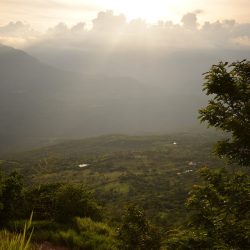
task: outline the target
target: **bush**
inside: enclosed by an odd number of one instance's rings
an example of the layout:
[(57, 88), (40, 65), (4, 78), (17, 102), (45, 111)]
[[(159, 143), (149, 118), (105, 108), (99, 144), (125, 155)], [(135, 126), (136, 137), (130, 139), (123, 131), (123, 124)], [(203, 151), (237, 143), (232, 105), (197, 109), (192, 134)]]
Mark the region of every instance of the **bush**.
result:
[(81, 217), (90, 217), (91, 219), (98, 220), (101, 218), (100, 208), (95, 201), (90, 193), (86, 191), (86, 189), (81, 185), (72, 184), (68, 184), (60, 187), (57, 191), (56, 196), (56, 211), (55, 218), (57, 222), (64, 223), (70, 223), (74, 217), (80, 216)]
[(142, 250), (146, 249), (149, 250), (156, 250), (160, 249), (160, 235), (156, 228), (149, 223), (143, 210), (138, 207), (134, 205), (127, 206), (127, 208), (123, 217), (121, 228), (119, 230), (119, 238), (122, 243), (119, 249), (131, 250), (129, 249)]
[(61, 184), (45, 184), (43, 185), (42, 185), (26, 189), (25, 192), (25, 207), (24, 212), (26, 217), (27, 216), (29, 215), (31, 211), (33, 211), (35, 220), (50, 220), (54, 219), (56, 213), (55, 208), (55, 200), (57, 191), (59, 188)]
[(17, 172), (13, 172), (4, 178), (0, 180), (0, 221), (1, 225), (5, 225), (12, 219), (16, 219), (21, 217), (22, 215), (23, 193), (23, 177), (19, 174)]
[(25, 212), (24, 217), (27, 217), (30, 212), (33, 211), (35, 220), (49, 220), (64, 224), (70, 224), (73, 218), (77, 216), (84, 217), (89, 217), (95, 220), (99, 220), (101, 217), (100, 207), (97, 204), (90, 192), (88, 192), (84, 186), (77, 184), (46, 184), (40, 186), (27, 189), (25, 193)]

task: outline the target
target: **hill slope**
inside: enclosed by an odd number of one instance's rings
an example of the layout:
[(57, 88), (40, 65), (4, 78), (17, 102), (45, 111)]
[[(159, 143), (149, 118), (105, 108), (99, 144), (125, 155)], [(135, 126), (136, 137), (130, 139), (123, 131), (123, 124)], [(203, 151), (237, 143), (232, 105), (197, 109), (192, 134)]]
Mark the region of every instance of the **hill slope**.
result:
[(184, 203), (191, 186), (198, 181), (197, 170), (204, 166), (208, 166), (213, 167), (223, 165), (215, 157), (211, 155), (211, 146), (219, 137), (215, 134), (210, 133), (208, 134), (175, 134), (160, 136), (135, 136), (113, 135), (66, 142), (56, 145), (40, 149), (2, 157), (0, 164), (1, 169), (5, 171), (18, 170), (25, 175), (25, 180), (28, 185), (35, 184), (56, 183), (58, 182), (81, 183), (87, 186), (95, 195), (100, 202), (108, 209), (105, 210), (110, 212), (110, 216), (119, 216), (122, 207), (129, 202), (135, 202), (146, 208), (151, 215), (153, 217), (161, 223), (173, 223), (173, 214), (179, 215), (180, 210), (183, 217)]

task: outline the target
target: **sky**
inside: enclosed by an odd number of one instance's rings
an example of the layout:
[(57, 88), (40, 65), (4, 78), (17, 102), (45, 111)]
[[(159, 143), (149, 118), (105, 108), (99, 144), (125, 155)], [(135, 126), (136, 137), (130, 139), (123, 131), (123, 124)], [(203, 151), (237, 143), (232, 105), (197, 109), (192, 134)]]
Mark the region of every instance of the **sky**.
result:
[(148, 22), (155, 22), (158, 20), (170, 20), (178, 23), (183, 15), (188, 12), (193, 12), (198, 10), (201, 14), (198, 18), (202, 21), (215, 21), (223, 19), (234, 19), (240, 22), (250, 22), (250, 17), (249, 13), (250, 5), (250, 0), (146, 0), (90, 0), (6, 0), (0, 0), (0, 7), (1, 12), (0, 19), (0, 27), (10, 22), (19, 21), (29, 24), (35, 29), (39, 31), (44, 30), (51, 26), (53, 26), (62, 21), (69, 25), (79, 22), (91, 23), (91, 21), (99, 11), (108, 10), (113, 10), (116, 14), (121, 13), (125, 14), (128, 19), (135, 19), (140, 18), (144, 19)]
[(132, 46), (148, 44), (153, 49), (176, 47), (183, 48), (209, 48), (231, 46), (250, 46), (250, 0), (149, 0), (145, 1), (133, 0), (54, 0), (0, 0), (0, 43), (23, 49), (31, 46), (42, 47), (40, 46), (65, 47), (71, 46), (75, 48), (81, 45), (82, 50), (91, 45), (91, 50), (95, 50), (95, 46), (101, 41), (102, 45), (113, 49), (118, 46), (122, 47), (129, 44)]

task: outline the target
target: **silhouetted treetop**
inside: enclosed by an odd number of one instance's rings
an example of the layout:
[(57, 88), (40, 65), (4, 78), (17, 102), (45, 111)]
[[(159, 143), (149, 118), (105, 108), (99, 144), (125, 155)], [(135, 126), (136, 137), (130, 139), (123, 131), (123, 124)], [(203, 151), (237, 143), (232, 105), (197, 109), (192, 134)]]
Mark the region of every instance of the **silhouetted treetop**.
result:
[(215, 127), (229, 133), (230, 138), (226, 140), (217, 143), (216, 152), (219, 156), (226, 156), (230, 161), (239, 163), (241, 165), (246, 166), (250, 166), (250, 61), (244, 60), (239, 62), (235, 62), (231, 64), (221, 62), (217, 65), (213, 65), (209, 71), (204, 74), (205, 76), (204, 91), (207, 95), (211, 95), (212, 97), (209, 101), (207, 107), (203, 108), (199, 110), (201, 122), (207, 122), (209, 126)]

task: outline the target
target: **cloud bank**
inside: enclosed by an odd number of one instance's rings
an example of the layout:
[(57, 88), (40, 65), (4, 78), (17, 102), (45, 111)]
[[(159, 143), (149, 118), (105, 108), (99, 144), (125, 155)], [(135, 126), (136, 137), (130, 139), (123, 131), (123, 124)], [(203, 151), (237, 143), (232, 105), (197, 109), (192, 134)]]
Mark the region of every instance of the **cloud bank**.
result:
[(38, 39), (39, 36), (37, 32), (32, 29), (29, 24), (26, 24), (20, 21), (15, 21), (17, 22), (11, 22), (4, 26), (0, 26), (0, 43), (16, 47), (24, 47)]
[(93, 46), (114, 47), (114, 46), (127, 47), (155, 49), (186, 48), (199, 48), (242, 47), (246, 47), (250, 46), (250, 23), (238, 23), (234, 20), (225, 20), (214, 22), (206, 22), (201, 25), (198, 21), (198, 15), (203, 11), (198, 11), (187, 13), (181, 18), (180, 24), (175, 24), (170, 21), (160, 21), (156, 24), (147, 24), (143, 19), (138, 19), (127, 21), (126, 17), (122, 14), (116, 15), (111, 11), (107, 11), (99, 12), (96, 18), (92, 20), (92, 26), (90, 29), (82, 22), (76, 24), (70, 27), (62, 22), (55, 26), (48, 29), (48, 31), (42, 34), (34, 31), (30, 26), (19, 21), (10, 23), (0, 27), (0, 43), (19, 47), (44, 46), (69, 47), (83, 49), (92, 49)]

